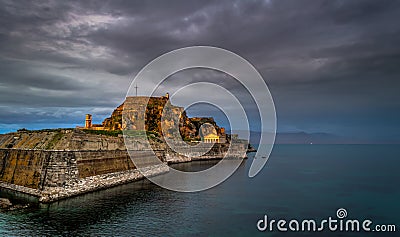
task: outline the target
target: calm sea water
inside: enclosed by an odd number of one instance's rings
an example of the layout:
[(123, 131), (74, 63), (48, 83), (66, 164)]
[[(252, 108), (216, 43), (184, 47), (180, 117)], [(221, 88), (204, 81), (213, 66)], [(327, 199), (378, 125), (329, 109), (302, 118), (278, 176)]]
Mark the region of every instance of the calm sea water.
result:
[[(271, 218), (288, 220), (296, 218), (300, 220), (312, 218), (318, 220), (335, 217), (337, 208), (346, 208), (349, 218), (363, 220), (367, 218), (378, 224), (396, 224), (398, 233), (379, 233), (379, 236), (400, 236), (400, 192), (399, 188), (400, 174), (400, 145), (276, 145), (266, 167), (254, 179), (246, 177), (252, 160), (252, 156), (242, 164), (233, 176), (219, 186), (203, 192), (195, 193), (179, 193), (166, 190), (145, 181), (133, 183), (61, 201), (48, 205), (35, 205), (27, 209), (0, 213), (0, 236), (179, 236), (282, 236), (365, 236), (365, 233), (347, 232), (301, 233), (259, 232), (256, 227), (256, 222), (266, 214)], [(211, 166), (214, 162), (194, 162), (177, 165), (179, 169), (190, 170), (198, 170)], [(2, 189), (0, 196), (5, 196), (24, 203), (26, 197), (12, 195)]]

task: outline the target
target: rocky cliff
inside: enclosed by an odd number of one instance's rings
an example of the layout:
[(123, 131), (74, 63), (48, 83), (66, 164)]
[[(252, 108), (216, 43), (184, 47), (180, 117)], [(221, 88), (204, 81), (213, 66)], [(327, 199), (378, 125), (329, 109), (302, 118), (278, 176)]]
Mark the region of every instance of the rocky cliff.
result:
[[(182, 107), (172, 105), (169, 101), (167, 96), (162, 97), (127, 97), (125, 101), (112, 112), (111, 116), (103, 121), (103, 127), (108, 130), (120, 130), (124, 129), (135, 130), (145, 130), (160, 137), (163, 135), (167, 136), (174, 136), (173, 132), (169, 129), (178, 123), (180, 134), (185, 141), (198, 141), (203, 133), (215, 133), (221, 136), (225, 136), (225, 132), (224, 129), (218, 126), (212, 117), (207, 117), (201, 118), (197, 117), (193, 118), (189, 118)], [(201, 126), (206, 123), (211, 125), (216, 129), (206, 129), (201, 132)], [(166, 127), (166, 134), (163, 134), (162, 125)], [(123, 121), (123, 112), (129, 121)], [(145, 117), (141, 116), (145, 113)], [(147, 108), (145, 106), (147, 102)]]

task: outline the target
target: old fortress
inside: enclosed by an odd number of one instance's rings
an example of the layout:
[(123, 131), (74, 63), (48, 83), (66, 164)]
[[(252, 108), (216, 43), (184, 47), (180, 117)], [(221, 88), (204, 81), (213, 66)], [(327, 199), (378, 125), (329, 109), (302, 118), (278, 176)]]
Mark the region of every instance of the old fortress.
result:
[[(110, 117), (106, 118), (101, 124), (92, 124), (92, 114), (86, 114), (84, 127), (76, 127), (83, 130), (99, 130), (112, 131), (129, 130), (146, 131), (151, 132), (157, 135), (174, 136), (172, 129), (173, 126), (179, 124), (179, 131), (183, 139), (187, 141), (202, 141), (206, 143), (225, 143), (227, 140), (227, 135), (224, 128), (218, 126), (212, 117), (197, 117), (189, 118), (186, 114), (183, 107), (171, 105), (168, 92), (165, 96), (157, 97), (134, 96), (126, 98), (124, 102), (114, 110)], [(123, 122), (122, 116), (123, 111), (127, 119)], [(166, 130), (166, 135), (162, 131), (162, 124)], [(162, 114), (164, 110), (164, 115)]]
[[(218, 126), (212, 117), (199, 117), (189, 118), (182, 107), (171, 105), (168, 94), (160, 97), (145, 97), (141, 96), (129, 97), (119, 106), (100, 124), (93, 124), (91, 114), (86, 115), (85, 126), (75, 128), (32, 130), (22, 129), (16, 132), (5, 134), (0, 134), (0, 187), (31, 195), (37, 197), (40, 202), (52, 202), (57, 200), (111, 187), (144, 178), (143, 172), (150, 176), (161, 175), (169, 171), (167, 164), (187, 162), (197, 160), (222, 159), (226, 157), (230, 159), (245, 159), (248, 143), (236, 137), (225, 133), (225, 129)], [(180, 143), (182, 151), (178, 152), (170, 147), (166, 138), (181, 138), (190, 145)], [(143, 165), (140, 173), (133, 160)], [(125, 142), (125, 138), (133, 140), (128, 147)], [(146, 136), (148, 143), (142, 140)], [(209, 147), (205, 153), (203, 147)]]

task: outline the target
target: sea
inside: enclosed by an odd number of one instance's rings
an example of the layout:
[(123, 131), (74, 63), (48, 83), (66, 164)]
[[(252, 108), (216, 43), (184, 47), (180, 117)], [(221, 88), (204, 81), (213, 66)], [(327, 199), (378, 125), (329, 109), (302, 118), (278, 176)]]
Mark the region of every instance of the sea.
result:
[[(220, 185), (205, 191), (193, 193), (182, 193), (167, 190), (144, 180), (63, 200), (49, 204), (39, 204), (28, 196), (13, 193), (6, 190), (0, 190), (0, 197), (6, 197), (17, 203), (31, 203), (29, 207), (12, 211), (0, 212), (0, 236), (400, 236), (400, 145), (321, 145), (275, 145), (266, 165), (258, 175), (252, 178), (248, 178), (248, 171), (255, 153), (250, 153), (235, 173)], [(315, 220), (319, 228), (321, 222), (330, 218), (337, 221), (336, 230), (329, 229), (326, 223), (322, 230), (296, 230), (296, 221), (301, 224), (303, 220)], [(193, 171), (207, 169), (219, 161), (197, 161), (189, 163), (177, 164), (172, 167), (182, 170)], [(357, 220), (361, 225), (366, 219), (371, 221), (369, 233), (363, 230), (355, 231), (338, 228), (341, 219), (345, 224), (347, 220)], [(396, 227), (395, 231), (377, 232), (375, 225), (388, 229), (389, 224)], [(281, 219), (287, 223), (279, 230), (276, 223)], [(263, 227), (268, 223), (265, 230), (261, 231), (259, 227)], [(268, 221), (275, 220), (275, 224), (264, 220), (266, 216)], [(291, 230), (288, 225), (289, 221), (293, 224)]]

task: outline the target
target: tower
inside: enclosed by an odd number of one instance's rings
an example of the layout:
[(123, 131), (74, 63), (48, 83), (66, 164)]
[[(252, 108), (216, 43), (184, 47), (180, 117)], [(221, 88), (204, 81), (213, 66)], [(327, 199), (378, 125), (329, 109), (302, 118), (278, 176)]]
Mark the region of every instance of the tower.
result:
[(92, 115), (90, 114), (86, 114), (85, 124), (85, 128), (91, 128), (92, 126)]

